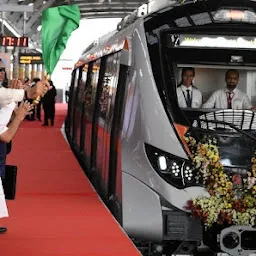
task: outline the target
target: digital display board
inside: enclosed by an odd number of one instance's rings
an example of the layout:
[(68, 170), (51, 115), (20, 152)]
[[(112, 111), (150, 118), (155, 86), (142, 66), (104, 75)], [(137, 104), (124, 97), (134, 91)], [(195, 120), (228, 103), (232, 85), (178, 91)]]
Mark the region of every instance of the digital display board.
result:
[(42, 54), (28, 54), (20, 53), (19, 56), (19, 64), (43, 64)]
[(28, 47), (28, 37), (22, 37), (6, 36), (1, 36), (0, 39), (0, 46), (4, 46), (5, 47), (9, 46), (18, 47)]

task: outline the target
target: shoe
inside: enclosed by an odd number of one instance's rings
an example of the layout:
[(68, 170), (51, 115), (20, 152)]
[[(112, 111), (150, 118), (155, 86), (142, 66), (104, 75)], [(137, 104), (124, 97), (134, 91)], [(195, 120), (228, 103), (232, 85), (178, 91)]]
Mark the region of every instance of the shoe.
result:
[(44, 124), (46, 123), (42, 124), (42, 126), (48, 126), (48, 124)]
[(0, 227), (0, 234), (5, 233), (6, 233), (7, 229), (6, 227)]

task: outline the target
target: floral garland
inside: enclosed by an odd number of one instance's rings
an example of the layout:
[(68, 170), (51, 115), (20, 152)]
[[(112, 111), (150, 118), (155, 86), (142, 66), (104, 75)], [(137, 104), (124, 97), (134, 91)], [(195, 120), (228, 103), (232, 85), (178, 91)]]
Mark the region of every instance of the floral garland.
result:
[(244, 179), (239, 175), (228, 176), (224, 171), (224, 168), (220, 160), (219, 152), (216, 139), (209, 137), (198, 143), (193, 137), (189, 136), (184, 138), (188, 145), (192, 153), (193, 163), (195, 167), (195, 174), (197, 178), (201, 178), (206, 189), (211, 197), (201, 196), (189, 201), (187, 206), (185, 208), (191, 211), (192, 216), (200, 218), (203, 222), (206, 228), (210, 228), (215, 223), (219, 224), (242, 225), (256, 226), (256, 151), (251, 160), (251, 169), (247, 172), (248, 176)]

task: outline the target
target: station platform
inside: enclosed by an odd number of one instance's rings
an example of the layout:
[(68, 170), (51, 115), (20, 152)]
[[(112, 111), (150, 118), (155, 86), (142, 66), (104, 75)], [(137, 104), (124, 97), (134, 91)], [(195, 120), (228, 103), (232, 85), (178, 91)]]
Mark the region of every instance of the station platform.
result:
[(136, 256), (141, 255), (134, 245), (99, 198), (77, 161), (61, 132), (61, 127), (64, 121), (67, 108), (66, 104), (56, 104), (56, 118), (54, 127), (42, 127), (40, 121), (25, 121), (14, 139), (12, 153), (8, 155), (7, 164), (18, 165), (17, 193), (15, 201), (7, 201), (10, 218), (0, 219), (0, 226), (7, 226), (8, 232), (0, 235), (0, 251), (3, 256), (85, 256), (108, 256), (123, 255)]

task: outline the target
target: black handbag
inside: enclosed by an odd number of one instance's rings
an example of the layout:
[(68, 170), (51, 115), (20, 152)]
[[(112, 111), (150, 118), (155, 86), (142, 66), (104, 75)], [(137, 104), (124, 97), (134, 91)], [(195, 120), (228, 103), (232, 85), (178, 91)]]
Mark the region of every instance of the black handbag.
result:
[(7, 165), (6, 164), (5, 169), (4, 177), (2, 177), (2, 181), (5, 197), (8, 200), (13, 200), (15, 199), (16, 191), (17, 170), (17, 166)]

